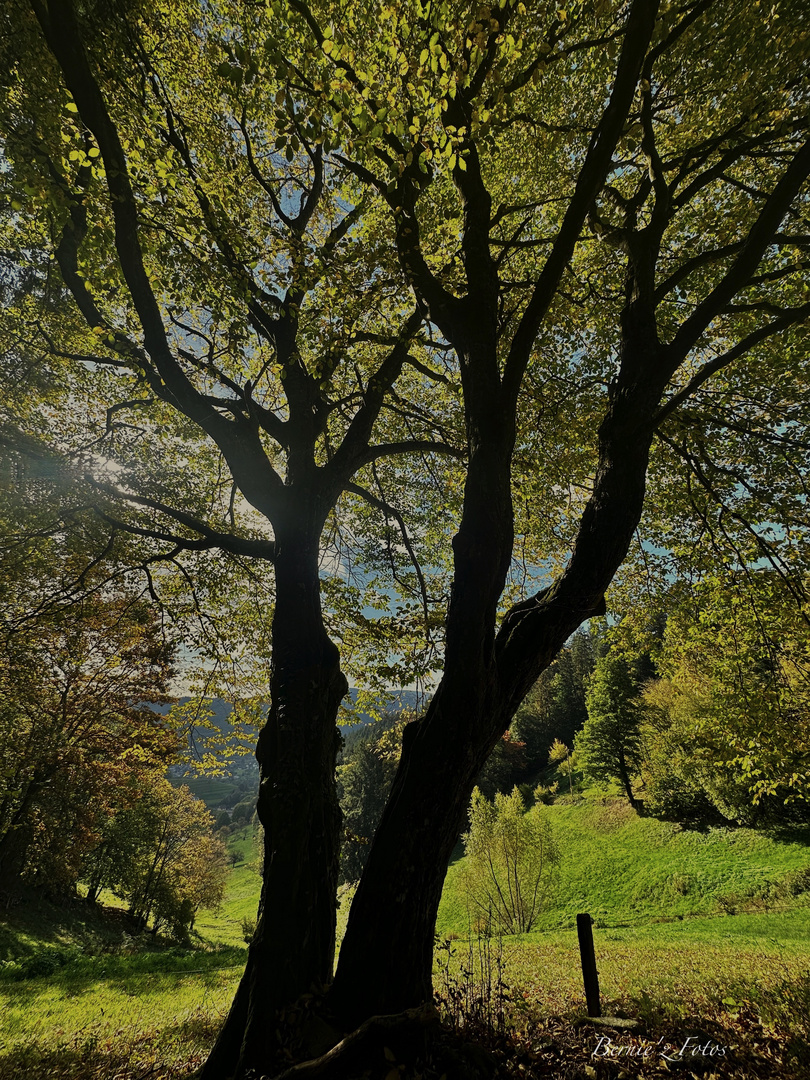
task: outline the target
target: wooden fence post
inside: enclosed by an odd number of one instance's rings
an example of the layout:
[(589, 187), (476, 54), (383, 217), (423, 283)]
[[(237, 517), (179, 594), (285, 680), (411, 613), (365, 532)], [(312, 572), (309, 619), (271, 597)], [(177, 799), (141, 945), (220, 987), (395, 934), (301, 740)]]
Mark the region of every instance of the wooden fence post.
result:
[(592, 1017), (601, 1017), (600, 995), (592, 932), (592, 920), (589, 914), (577, 914), (577, 930), (587, 1007), (588, 1015)]

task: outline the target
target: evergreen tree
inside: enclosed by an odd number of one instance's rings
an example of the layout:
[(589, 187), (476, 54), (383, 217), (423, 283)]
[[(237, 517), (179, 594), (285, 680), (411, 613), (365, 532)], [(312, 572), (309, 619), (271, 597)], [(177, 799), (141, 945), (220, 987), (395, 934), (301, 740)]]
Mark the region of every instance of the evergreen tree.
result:
[(639, 809), (633, 790), (632, 782), (639, 769), (641, 761), (640, 714), (637, 702), (638, 688), (631, 677), (628, 662), (616, 652), (609, 652), (597, 661), (586, 695), (588, 717), (575, 742), (577, 754), (586, 774), (596, 780), (618, 779), (633, 809)]
[(338, 770), (338, 792), (343, 819), (343, 837), (341, 846), (340, 883), (357, 882), (360, 878), (374, 833), (380, 820), (400, 755), (402, 731), (408, 717), (405, 713), (384, 715), (378, 724), (369, 725), (344, 746)]
[(571, 746), (578, 731), (582, 729), (587, 719), (586, 692), (588, 681), (594, 666), (601, 639), (600, 630), (587, 627), (577, 631), (553, 663), (540, 677), (518, 710), (511, 728), (513, 737), (524, 744), (528, 773), (539, 771), (546, 765), (549, 747), (557, 740)]

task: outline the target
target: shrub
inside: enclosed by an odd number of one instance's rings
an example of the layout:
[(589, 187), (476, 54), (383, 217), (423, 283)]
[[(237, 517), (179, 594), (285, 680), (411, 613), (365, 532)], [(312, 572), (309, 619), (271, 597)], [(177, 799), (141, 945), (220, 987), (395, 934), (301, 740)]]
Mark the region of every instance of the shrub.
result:
[(527, 932), (534, 926), (540, 913), (553, 870), (559, 860), (559, 851), (553, 839), (550, 826), (539, 805), (526, 812), (523, 797), (517, 786), (509, 796), (498, 793), (492, 803), (476, 788), (473, 793), (470, 812), (470, 830), (463, 838), (468, 859), (465, 884), (476, 924), (481, 922), (493, 930), (516, 933)]

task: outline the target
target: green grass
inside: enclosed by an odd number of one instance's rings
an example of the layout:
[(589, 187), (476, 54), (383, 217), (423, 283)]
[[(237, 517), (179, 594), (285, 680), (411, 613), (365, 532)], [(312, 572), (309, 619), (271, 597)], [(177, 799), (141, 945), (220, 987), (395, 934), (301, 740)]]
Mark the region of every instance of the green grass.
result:
[(129, 928), (122, 911), (103, 911), (96, 907), (79, 902), (67, 905), (54, 905), (33, 895), (23, 897), (19, 904), (6, 910), (4, 919), (0, 920), (0, 965), (45, 953), (78, 952), (91, 954), (110, 951), (120, 946)]
[[(537, 927), (543, 929), (573, 925), (578, 912), (589, 912), (599, 926), (648, 925), (658, 919), (721, 914), (750, 907), (766, 907), (788, 874), (810, 867), (810, 830), (783, 838), (765, 835), (749, 829), (711, 828), (704, 832), (688, 831), (675, 825), (637, 816), (623, 800), (589, 803), (563, 800), (545, 809), (563, 854), (555, 882)], [(451, 933), (466, 935), (471, 924), (461, 883), (462, 862), (458, 860), (450, 866), (439, 911), (438, 928), (440, 935)], [(803, 905), (810, 897), (807, 892), (794, 903)]]
[(176, 787), (187, 786), (195, 796), (203, 801), (209, 809), (219, 806), (223, 801), (236, 790), (236, 785), (222, 778), (206, 776), (190, 777), (171, 778), (171, 783)]
[(236, 863), (229, 874), (223, 903), (217, 910), (200, 912), (194, 928), (203, 941), (211, 945), (227, 945), (245, 947), (242, 926), (243, 920), (255, 920), (256, 916), (261, 885), (259, 873), (261, 857), (254, 840), (254, 832), (250, 825), (231, 833), (227, 844), (229, 852), (234, 852), (241, 861)]
[[(677, 1032), (707, 1022), (726, 1032), (725, 1042), (757, 1044), (763, 1037), (775, 1037), (782, 1045), (795, 1044), (796, 1052), (804, 1055), (810, 1034), (810, 950), (806, 936), (799, 946), (747, 937), (751, 927), (725, 937), (713, 926), (703, 925), (701, 933), (689, 933), (685, 925), (678, 937), (662, 926), (594, 933), (603, 1015), (637, 1016), (648, 1030)], [(447, 950), (438, 950), (434, 981), (439, 993), (448, 998), (447, 988), (492, 986), (499, 977), (505, 986), (505, 1009), (509, 1027), (519, 1033), (579, 1021), (587, 1014), (576, 932), (558, 930), (524, 937), (450, 943), (449, 962)], [(772, 1075), (796, 1077), (806, 1074), (789, 1070)], [(727, 921), (706, 919), (703, 924)], [(482, 993), (474, 989), (473, 999)]]
[(586, 1012), (575, 920), (578, 912), (589, 912), (595, 919), (593, 935), (604, 1014), (639, 1017), (646, 1029), (676, 1041), (688, 1026), (709, 1026), (739, 1057), (754, 1063), (750, 1075), (742, 1065), (740, 1075), (810, 1076), (810, 894), (785, 887), (810, 865), (809, 832), (766, 836), (746, 829), (711, 829), (700, 833), (636, 816), (622, 801), (562, 801), (546, 809), (564, 856), (537, 930), (529, 934), (480, 941), (469, 937), (471, 921), (462, 884), (463, 858), (450, 866), (439, 910), (438, 935), (449, 939), (437, 952), (435, 983), (452, 1013), (460, 1001), (485, 1001), (485, 987), (501, 979), (507, 988), (505, 1008), (510, 1028), (536, 1043), (541, 1031), (579, 1024)]
[(201, 912), (196, 922), (195, 929), (203, 940), (214, 945), (244, 945), (242, 923), (244, 919), (255, 920), (257, 911), (260, 888), (260, 881), (257, 871), (246, 865), (239, 865), (230, 873), (223, 905), (216, 911)]
[(168, 947), (150, 935), (132, 936), (120, 911), (88, 908), (82, 903), (58, 906), (32, 901), (1, 926), (4, 961), (0, 968), (0, 1078), (82, 1076), (85, 1064), (100, 1055), (110, 1066), (118, 1053), (125, 1056), (135, 1075), (147, 1075), (154, 1064), (196, 1059), (209, 1046), (214, 1029), (231, 1000), (245, 961), (245, 948), (212, 944), (196, 949)]
[[(731, 1036), (737, 1017), (754, 1015), (790, 1040), (810, 1038), (810, 910), (805, 893), (764, 906), (787, 875), (810, 865), (807, 836), (767, 836), (740, 829), (695, 833), (633, 815), (621, 802), (561, 802), (547, 809), (564, 854), (555, 887), (539, 928), (531, 934), (487, 942), (455, 940), (437, 955), (436, 988), (463, 977), (480, 981), (484, 953), (500, 952), (510, 1019), (516, 1030), (528, 1031), (556, 1015), (570, 1022), (585, 1011), (574, 919), (576, 912), (589, 911), (596, 919), (594, 936), (604, 1009), (641, 1017), (651, 1026), (683, 1023), (687, 1018), (710, 1018)], [(220, 910), (198, 916), (196, 949), (168, 948), (148, 935), (132, 938), (122, 911), (102, 913), (81, 903), (57, 909), (41, 902), (12, 910), (0, 931), (0, 1080), (98, 1080), (185, 1077), (202, 1062), (234, 992), (246, 958), (241, 921), (255, 918), (260, 886), (259, 857), (250, 826), (232, 833), (228, 846), (237, 856)], [(450, 866), (439, 914), (438, 933), (466, 938), (470, 922), (460, 882), (461, 859)], [(352, 892), (344, 889), (338, 914), (340, 938)]]
[(244, 955), (229, 950), (203, 958), (194, 955), (195, 968), (179, 957), (166, 957), (177, 965), (176, 969), (143, 971), (130, 962), (110, 963), (107, 969), (79, 964), (62, 967), (58, 975), (15, 983), (0, 983), (0, 1074), (1, 1078), (75, 1076), (83, 1075), (82, 1062), (90, 1056), (108, 1058), (109, 1076), (116, 1075), (115, 1058), (119, 1054), (132, 1075), (150, 1075), (149, 1066), (174, 1067), (180, 1059), (193, 1064), (210, 1048), (212, 1037), (232, 998), (244, 963)]
[(257, 868), (261, 858), (261, 851), (256, 830), (250, 824), (233, 831), (228, 838), (227, 845), (229, 853), (235, 853), (241, 863), (254, 864)]
[[(0, 969), (0, 1080), (89, 1076), (182, 1076), (201, 1064), (232, 999), (247, 957), (240, 921), (245, 917), (255, 918), (260, 885), (255, 857), (250, 828), (233, 835), (232, 846), (243, 859), (230, 873), (224, 902), (217, 912), (203, 912), (198, 919), (196, 949), (169, 947), (147, 934), (134, 937), (122, 911), (111, 906), (101, 910), (78, 903), (57, 908), (42, 901), (21, 905), (0, 928), (0, 956), (5, 962)], [(108, 905), (116, 904), (115, 897), (103, 896)]]

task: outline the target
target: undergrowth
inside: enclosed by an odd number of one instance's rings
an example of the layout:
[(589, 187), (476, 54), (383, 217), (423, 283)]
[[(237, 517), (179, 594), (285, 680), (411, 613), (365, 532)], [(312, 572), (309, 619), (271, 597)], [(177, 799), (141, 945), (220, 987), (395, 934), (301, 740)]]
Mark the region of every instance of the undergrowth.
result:
[(501, 939), (490, 938), (464, 942), (447, 940), (437, 943), (435, 975), (436, 999), (444, 1020), (488, 1051), (498, 1077), (611, 1078), (618, 1076), (655, 1080), (680, 1072), (682, 1076), (755, 1080), (803, 1080), (810, 1077), (810, 973), (805, 962), (788, 962), (772, 957), (766, 967), (751, 957), (738, 958), (738, 980), (704, 982), (706, 971), (697, 971), (677, 989), (666, 991), (654, 978), (657, 956), (635, 956), (635, 980), (622, 985), (616, 978), (618, 969), (627, 970), (628, 956), (614, 956), (602, 964), (609, 992), (602, 997), (602, 1019), (587, 1017), (582, 989), (574, 985), (581, 977), (568, 960), (568, 978), (562, 978), (558, 958), (534, 954), (534, 962), (527, 966), (525, 953), (511, 952)]

